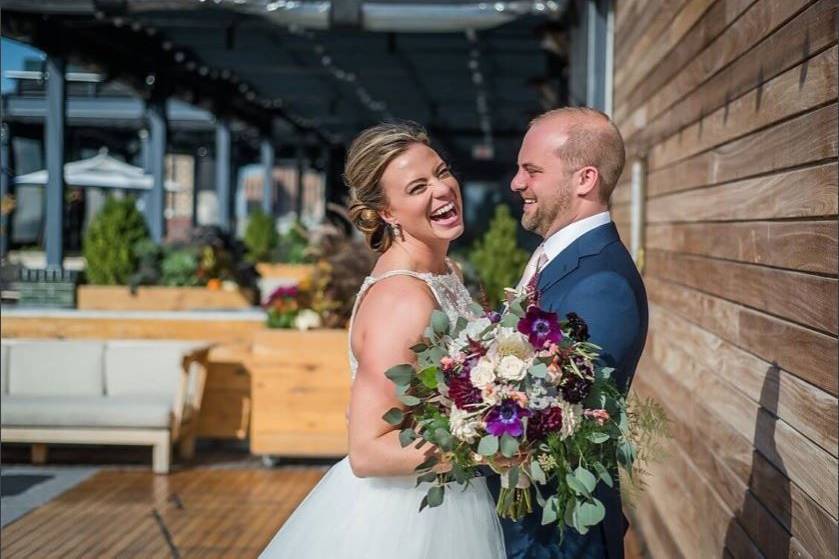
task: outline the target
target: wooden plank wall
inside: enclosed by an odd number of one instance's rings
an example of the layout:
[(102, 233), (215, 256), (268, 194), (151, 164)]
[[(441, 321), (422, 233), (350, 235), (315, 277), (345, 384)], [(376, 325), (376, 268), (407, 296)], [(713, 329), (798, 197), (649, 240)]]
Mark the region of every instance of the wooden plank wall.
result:
[(837, 557), (837, 493), (837, 101), (837, 3), (833, 0), (617, 0), (615, 18), (614, 117), (627, 141), (628, 167), (613, 197), (613, 215), (626, 242), (630, 234), (629, 162), (640, 157), (646, 166), (644, 275), (650, 302), (650, 335), (632, 390), (662, 401), (674, 424), (668, 459), (653, 468), (649, 491), (635, 504), (635, 524), (653, 557)]

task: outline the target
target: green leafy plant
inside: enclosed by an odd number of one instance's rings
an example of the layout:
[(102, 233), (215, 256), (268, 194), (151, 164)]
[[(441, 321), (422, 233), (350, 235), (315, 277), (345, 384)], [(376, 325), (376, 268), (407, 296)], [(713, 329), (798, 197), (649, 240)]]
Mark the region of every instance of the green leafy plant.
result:
[(475, 268), (480, 281), (483, 286), (489, 304), (493, 306), (502, 300), (504, 287), (515, 287), (528, 260), (528, 254), (516, 245), (516, 222), (512, 217), (506, 205), (500, 205), (496, 207), (495, 214), (485, 235), (479, 240), (475, 244), (469, 255), (469, 260)]
[(243, 240), (247, 250), (246, 259), (250, 262), (264, 262), (270, 260), (272, 252), (276, 249), (280, 240), (272, 217), (261, 210), (256, 210), (251, 216), (248, 222)]
[(161, 262), (161, 285), (182, 287), (191, 286), (196, 286), (200, 284), (197, 273), (198, 267), (198, 260), (194, 250), (187, 248), (182, 249), (169, 249)]
[(138, 242), (149, 239), (149, 233), (142, 214), (135, 208), (135, 200), (130, 197), (121, 200), (110, 197), (90, 225), (83, 240), (83, 254), (86, 260), (86, 274), (88, 283), (102, 285), (125, 285), (138, 268), (138, 256), (136, 250)]
[(274, 257), (274, 261), (295, 264), (309, 262), (311, 259), (309, 252), (309, 236), (308, 232), (303, 225), (297, 222), (283, 235), (280, 238)]

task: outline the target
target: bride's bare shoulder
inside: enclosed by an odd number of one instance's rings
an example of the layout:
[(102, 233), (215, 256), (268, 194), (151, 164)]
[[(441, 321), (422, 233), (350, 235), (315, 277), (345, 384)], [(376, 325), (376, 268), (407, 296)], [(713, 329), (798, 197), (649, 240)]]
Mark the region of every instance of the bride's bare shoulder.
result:
[(365, 316), (379, 318), (387, 316), (386, 320), (409, 318), (405, 315), (418, 315), (425, 319), (437, 305), (433, 295), (428, 286), (422, 279), (407, 275), (395, 275), (378, 280), (369, 288), (359, 311), (359, 320), (363, 321)]

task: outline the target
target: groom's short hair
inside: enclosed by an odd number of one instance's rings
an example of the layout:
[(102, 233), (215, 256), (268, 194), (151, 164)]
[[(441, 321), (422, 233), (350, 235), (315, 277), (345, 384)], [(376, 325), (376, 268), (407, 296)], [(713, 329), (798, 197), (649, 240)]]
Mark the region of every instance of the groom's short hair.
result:
[(563, 128), (569, 138), (555, 151), (557, 155), (575, 170), (587, 166), (597, 167), (600, 177), (600, 183), (598, 187), (599, 196), (604, 204), (608, 202), (623, 170), (625, 162), (625, 149), (622, 137), (617, 127), (607, 114), (589, 107), (563, 107), (546, 112), (530, 121), (530, 128), (537, 123), (561, 117), (567, 117), (567, 122), (563, 122)]

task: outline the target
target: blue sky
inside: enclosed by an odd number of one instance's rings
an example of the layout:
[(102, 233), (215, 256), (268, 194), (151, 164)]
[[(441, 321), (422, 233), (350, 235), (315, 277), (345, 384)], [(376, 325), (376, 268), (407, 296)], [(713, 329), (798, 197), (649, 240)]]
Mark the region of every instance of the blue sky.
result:
[(2, 69), (2, 92), (4, 93), (14, 88), (14, 81), (6, 78), (4, 73), (8, 70), (21, 70), (24, 66), (24, 59), (31, 58), (39, 58), (44, 56), (42, 52), (27, 45), (10, 39), (2, 38), (0, 41), (0, 69)]

